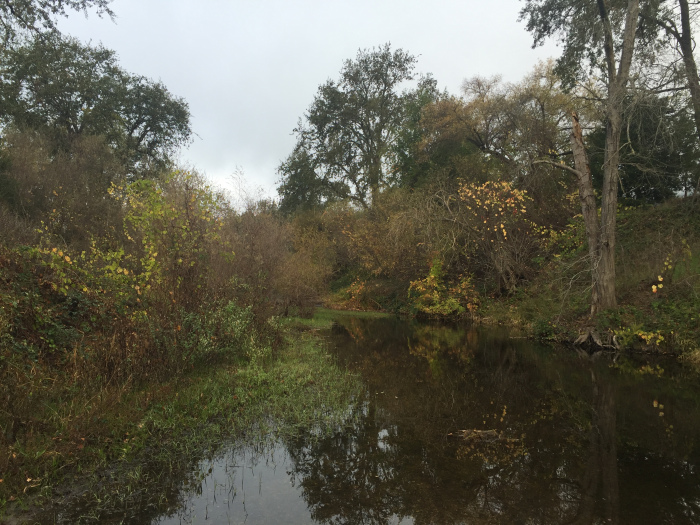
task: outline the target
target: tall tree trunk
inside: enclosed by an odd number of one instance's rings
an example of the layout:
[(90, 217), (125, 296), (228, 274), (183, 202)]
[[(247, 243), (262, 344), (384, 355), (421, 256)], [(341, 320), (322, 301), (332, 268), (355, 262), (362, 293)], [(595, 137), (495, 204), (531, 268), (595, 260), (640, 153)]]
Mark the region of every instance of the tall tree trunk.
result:
[(617, 307), (615, 287), (615, 254), (616, 232), (617, 192), (619, 180), (620, 141), (622, 122), (622, 111), (632, 60), (639, 14), (639, 0), (628, 0), (619, 64), (616, 63), (614, 38), (605, 0), (596, 0), (604, 32), (604, 49), (606, 58), (608, 91), (606, 113), (606, 133), (605, 156), (603, 171), (604, 178), (602, 195), (600, 257), (598, 272), (600, 283), (600, 309), (613, 309)]
[(621, 117), (617, 107), (611, 107), (609, 111), (606, 126), (606, 138), (605, 157), (603, 169), (604, 177), (602, 192), (600, 242), (600, 257), (598, 266), (600, 301), (600, 310), (613, 309), (617, 307), (615, 288), (616, 269), (615, 264), (616, 226), (617, 198), (619, 175), (618, 167), (620, 155), (619, 150), (621, 130)]
[(678, 42), (683, 60), (694, 113), (694, 118), (698, 135), (700, 138), (700, 80), (697, 67), (693, 53), (693, 43), (688, 0), (678, 0), (681, 16), (681, 33), (674, 34)]
[(595, 315), (600, 310), (600, 280), (598, 271), (600, 259), (600, 226), (598, 220), (597, 207), (589, 161), (586, 153), (581, 126), (577, 112), (572, 112), (572, 132), (570, 137), (576, 171), (581, 206), (587, 237), (591, 270), (591, 315)]

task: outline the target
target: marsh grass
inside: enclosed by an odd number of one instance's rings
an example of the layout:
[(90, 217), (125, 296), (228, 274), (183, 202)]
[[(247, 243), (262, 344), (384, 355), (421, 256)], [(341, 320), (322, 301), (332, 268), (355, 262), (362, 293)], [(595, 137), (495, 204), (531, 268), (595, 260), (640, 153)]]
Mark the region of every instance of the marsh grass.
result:
[(303, 330), (317, 330), (330, 329), (335, 322), (340, 318), (378, 318), (391, 317), (394, 315), (386, 312), (368, 311), (344, 310), (338, 310), (326, 308), (316, 308), (312, 317), (308, 318), (298, 317), (291, 317), (283, 321), (287, 326)]
[[(87, 425), (85, 435), (69, 444), (47, 437), (27, 444), (12, 453), (23, 455), (24, 476), (35, 481), (6, 480), (5, 502), (14, 495), (11, 511), (17, 522), (55, 522), (59, 515), (61, 523), (92, 523), (115, 517), (130, 520), (136, 513), (153, 512), (153, 517), (178, 505), (178, 489), (196, 483), (195, 465), (232, 441), (263, 442), (273, 437), (286, 437), (311, 429), (319, 436), (341, 424), (351, 402), (360, 393), (360, 379), (338, 367), (320, 342), (311, 333), (296, 333), (278, 352), (264, 361), (232, 361), (196, 368), (179, 378), (159, 384), (150, 384), (128, 394), (98, 401), (88, 412), (98, 419)], [(39, 507), (51, 509), (41, 514), (32, 511)]]

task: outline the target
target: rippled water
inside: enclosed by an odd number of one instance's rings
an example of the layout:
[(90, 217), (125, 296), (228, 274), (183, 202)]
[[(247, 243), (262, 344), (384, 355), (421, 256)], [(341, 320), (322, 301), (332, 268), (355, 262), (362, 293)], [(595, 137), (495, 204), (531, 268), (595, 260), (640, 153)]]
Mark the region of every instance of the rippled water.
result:
[(201, 484), (181, 490), (182, 507), (169, 516), (152, 521), (160, 524), (219, 523), (438, 524), (481, 523), (549, 524), (560, 523), (700, 523), (700, 476), (698, 472), (700, 433), (700, 392), (696, 375), (673, 362), (581, 357), (572, 351), (556, 351), (493, 331), (418, 324), (391, 319), (366, 319), (340, 316), (334, 329), (325, 337), (343, 365), (361, 372), (366, 385), (366, 395), (355, 404), (344, 428), (321, 440), (303, 435), (260, 450), (233, 448), (199, 467)]

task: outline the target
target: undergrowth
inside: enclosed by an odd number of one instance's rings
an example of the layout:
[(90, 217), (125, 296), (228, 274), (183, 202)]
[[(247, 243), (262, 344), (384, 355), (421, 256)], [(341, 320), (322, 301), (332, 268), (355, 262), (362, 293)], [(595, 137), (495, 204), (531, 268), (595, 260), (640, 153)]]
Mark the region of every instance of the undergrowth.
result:
[(518, 325), (539, 339), (571, 341), (585, 328), (593, 328), (614, 338), (621, 347), (649, 351), (658, 351), (689, 355), (700, 349), (700, 214), (694, 201), (687, 199), (671, 201), (662, 205), (620, 209), (618, 216), (617, 282), (618, 310), (602, 313), (592, 320), (589, 314), (590, 277), (586, 246), (581, 240), (582, 223), (574, 222), (568, 234), (559, 239), (552, 249), (554, 256), (538, 274), (513, 295), (485, 300), (479, 312), (483, 320), (497, 323)]

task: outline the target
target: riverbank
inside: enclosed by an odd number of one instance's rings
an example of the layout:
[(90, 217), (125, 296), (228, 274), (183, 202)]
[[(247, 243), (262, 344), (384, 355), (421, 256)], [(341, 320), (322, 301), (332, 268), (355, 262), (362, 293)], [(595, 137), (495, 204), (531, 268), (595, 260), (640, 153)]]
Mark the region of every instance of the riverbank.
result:
[(285, 342), (273, 355), (248, 361), (230, 360), (211, 366), (202, 366), (169, 381), (147, 384), (126, 394), (112, 393), (112, 402), (103, 403), (100, 414), (81, 436), (68, 440), (64, 434), (47, 431), (22, 445), (10, 447), (9, 453), (22, 467), (5, 476), (0, 487), (0, 523), (23, 523), (31, 518), (39, 508), (54, 510), (43, 516), (50, 521), (60, 509), (63, 522), (96, 521), (118, 516), (129, 518), (127, 509), (149, 507), (156, 513), (166, 512), (177, 500), (176, 474), (189, 472), (197, 462), (214, 453), (222, 444), (235, 439), (262, 440), (271, 435), (291, 435), (303, 428), (330, 429), (337, 422), (359, 388), (358, 378), (338, 368), (317, 338), (307, 330), (287, 327)]
[[(450, 297), (446, 275), (434, 274), (430, 297), (435, 307), (427, 315), (454, 320), (467, 319), (478, 324), (511, 326), (538, 340), (571, 344), (583, 334), (594, 332), (604, 344), (623, 349), (673, 354), (700, 361), (700, 216), (696, 202), (689, 198), (672, 200), (659, 205), (620, 206), (617, 219), (616, 278), (618, 309), (590, 317), (590, 265), (583, 221), (580, 216), (574, 217), (563, 231), (549, 231), (544, 238), (537, 240), (541, 248), (513, 290), (504, 290), (487, 276), (474, 276), (471, 294)], [(362, 294), (354, 293), (347, 276), (341, 276), (325, 303), (334, 308), (358, 308), (376, 309), (376, 303), (386, 310), (408, 315), (426, 315), (417, 310), (406, 284), (377, 277), (363, 281), (362, 291), (373, 290), (372, 301), (361, 302)], [(450, 298), (470, 303), (474, 308), (447, 308)]]
[(483, 323), (518, 325), (534, 338), (547, 341), (573, 342), (588, 331), (594, 331), (610, 344), (622, 349), (674, 354), (695, 360), (700, 356), (700, 227), (700, 215), (695, 204), (689, 200), (668, 202), (663, 205), (621, 209), (618, 216), (617, 279), (618, 310), (601, 313), (591, 319), (589, 314), (590, 274), (581, 232), (574, 229), (566, 236), (557, 240), (558, 247), (552, 260), (542, 263), (540, 271), (513, 295), (485, 300), (478, 311)]

